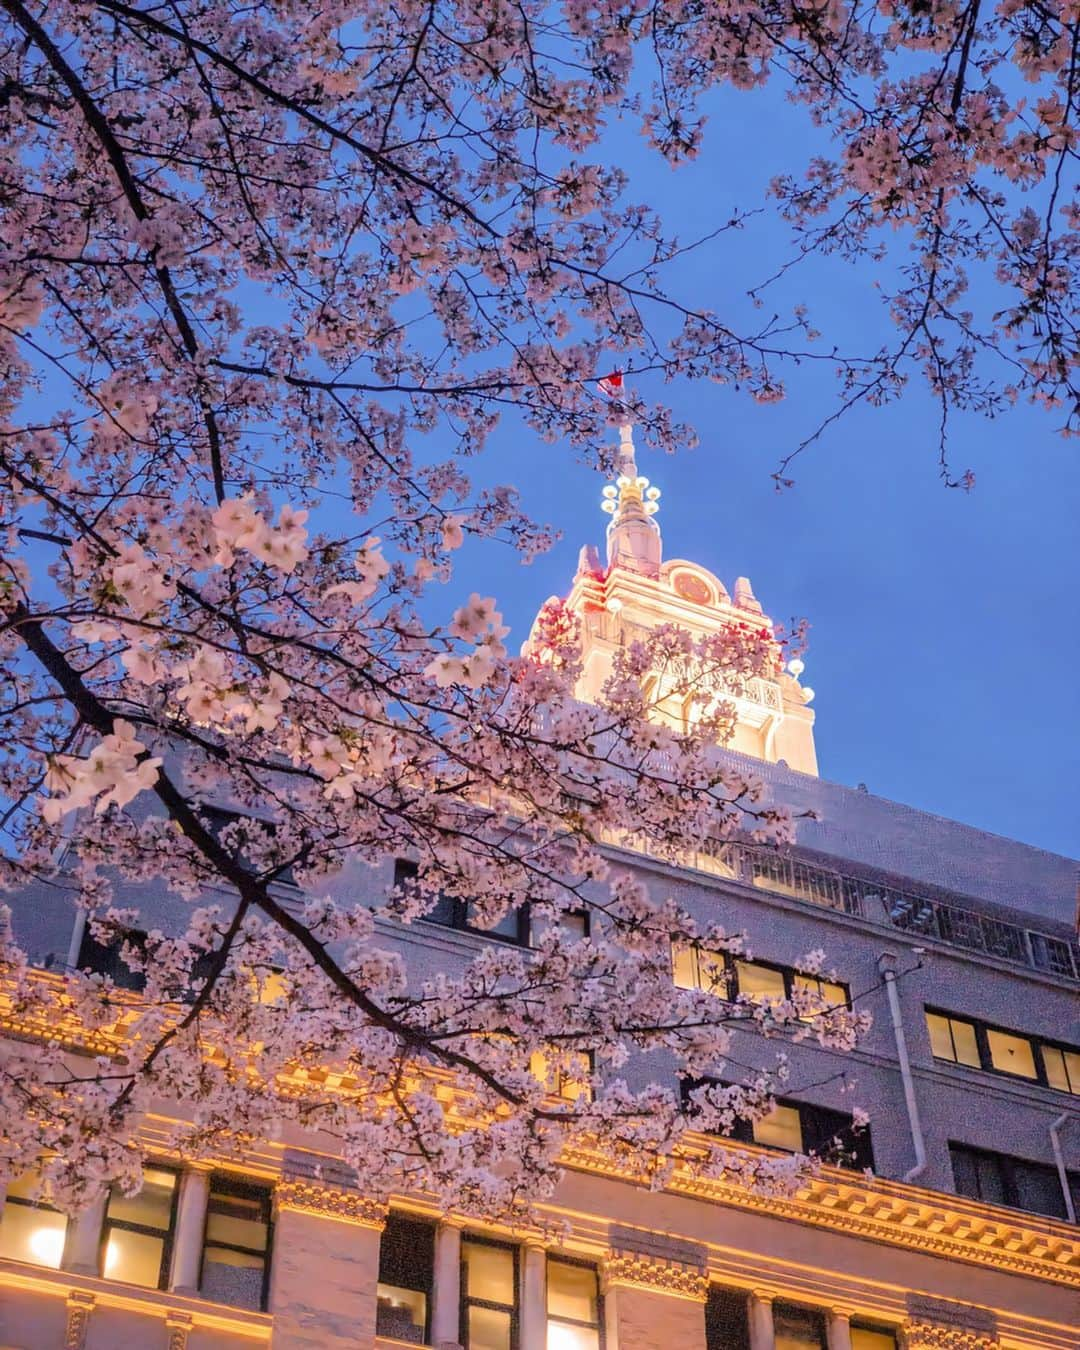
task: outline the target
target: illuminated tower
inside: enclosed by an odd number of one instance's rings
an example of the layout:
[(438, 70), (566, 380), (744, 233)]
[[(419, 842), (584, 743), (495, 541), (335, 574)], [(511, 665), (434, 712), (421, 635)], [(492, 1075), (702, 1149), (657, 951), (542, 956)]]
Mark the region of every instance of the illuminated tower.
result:
[[(663, 562), (661, 532), (656, 519), (660, 493), (637, 469), (631, 424), (620, 425), (616, 482), (603, 488), (602, 508), (611, 516), (606, 533), (606, 567), (594, 546), (583, 547), (567, 603), (582, 621), (583, 673), (576, 692), (585, 702), (594, 699), (610, 673), (615, 650), (663, 623), (677, 624), (699, 638), (735, 624), (758, 625), (771, 632), (774, 624), (763, 611), (746, 576), (736, 579), (732, 595), (715, 574), (699, 564), (679, 559)], [(796, 659), (774, 679), (755, 678), (724, 689), (723, 696), (732, 700), (738, 716), (731, 749), (768, 762), (784, 761), (790, 768), (814, 775), (818, 774), (813, 735), (812, 691), (797, 682), (804, 666)], [(659, 673), (650, 694), (658, 717), (681, 729), (694, 714), (694, 707), (666, 692)]]

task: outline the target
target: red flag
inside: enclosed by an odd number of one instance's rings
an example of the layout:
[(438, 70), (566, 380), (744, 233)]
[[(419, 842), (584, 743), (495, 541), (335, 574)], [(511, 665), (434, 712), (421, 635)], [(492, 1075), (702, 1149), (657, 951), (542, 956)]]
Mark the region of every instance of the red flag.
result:
[(623, 390), (623, 378), (621, 370), (617, 370), (597, 381), (599, 388), (608, 398), (616, 399), (621, 397)]

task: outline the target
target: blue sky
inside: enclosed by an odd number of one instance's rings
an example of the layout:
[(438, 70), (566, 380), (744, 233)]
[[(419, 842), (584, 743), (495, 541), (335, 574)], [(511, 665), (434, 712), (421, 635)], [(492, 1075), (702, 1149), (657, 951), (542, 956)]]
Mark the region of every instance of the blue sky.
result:
[[(927, 395), (914, 388), (897, 404), (848, 416), (796, 462), (796, 486), (778, 495), (770, 478), (779, 458), (831, 410), (832, 376), (821, 367), (795, 372), (789, 400), (765, 407), (717, 385), (651, 386), (646, 376), (636, 384), (642, 395), (666, 400), (699, 429), (701, 447), (669, 457), (648, 450), (639, 456), (640, 469), (660, 487), (665, 556), (699, 560), (731, 585), (737, 574), (749, 575), (765, 608), (778, 621), (801, 615), (812, 623), (805, 681), (815, 687), (819, 760), (823, 776), (1062, 853), (1080, 853), (1075, 787), (1080, 767), (1074, 687), (1080, 677), (1080, 609), (1076, 597), (1080, 465), (1075, 444), (1059, 437), (1052, 417), (1025, 406), (995, 421), (958, 418), (953, 429), (952, 466), (977, 473), (974, 492), (948, 491), (937, 478), (937, 410)], [(685, 236), (706, 231), (738, 207), (758, 206), (769, 178), (815, 149), (799, 113), (768, 93), (717, 98), (704, 153), (694, 165), (674, 173), (656, 162), (620, 127), (611, 134), (609, 152), (632, 173), (631, 198), (663, 203), (665, 219)], [(563, 447), (545, 445), (508, 425), (498, 432), (484, 477), (517, 484), (534, 516), (554, 523), (563, 536), (551, 554), (520, 570), (493, 547), (466, 551), (450, 588), (496, 594), (519, 642), (544, 597), (567, 591), (581, 544), (603, 540), (599, 477)], [(676, 280), (697, 301), (752, 321), (744, 289), (788, 257), (787, 228), (766, 216), (689, 258)], [(788, 279), (777, 303), (803, 299), (828, 338), (870, 349), (887, 330), (873, 286), (874, 273), (830, 261)], [(984, 286), (975, 298), (993, 305), (992, 288)]]

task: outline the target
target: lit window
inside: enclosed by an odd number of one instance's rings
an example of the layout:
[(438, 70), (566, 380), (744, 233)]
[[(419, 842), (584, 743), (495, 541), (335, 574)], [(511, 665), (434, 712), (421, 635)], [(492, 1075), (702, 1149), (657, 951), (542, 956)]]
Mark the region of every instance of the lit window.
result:
[(1073, 1052), (1044, 1044), (1040, 1046), (1048, 1085), (1057, 1090), (1080, 1094), (1080, 1053)]
[(517, 1258), (516, 1249), (476, 1239), (468, 1239), (462, 1243), (463, 1287), (463, 1321), (467, 1350), (516, 1350), (517, 1336)]
[(8, 1182), (5, 1201), (0, 1219), (0, 1257), (58, 1269), (63, 1255), (68, 1218), (43, 1200), (35, 1197), (40, 1181), (40, 1175), (35, 1169)]
[(560, 1259), (548, 1257), (547, 1265), (547, 1350), (599, 1350), (601, 1317), (598, 1281), (595, 1268)]
[(177, 1174), (171, 1170), (148, 1168), (144, 1170), (142, 1188), (135, 1194), (127, 1197), (115, 1183), (110, 1190), (102, 1236), (103, 1276), (148, 1288), (166, 1288), (177, 1195)]
[(987, 1029), (987, 1038), (990, 1054), (991, 1066), (997, 1070), (1033, 1079), (1037, 1077), (1032, 1045), (1026, 1038), (991, 1029)]
[(530, 1060), (530, 1072), (543, 1085), (549, 1094), (573, 1103), (582, 1097), (589, 1101), (593, 1100), (591, 1077), (593, 1069), (591, 1052), (563, 1051), (557, 1056), (549, 1051), (538, 1050), (532, 1053)]
[(851, 1350), (896, 1350), (897, 1341), (895, 1332), (889, 1329), (870, 1326), (852, 1322), (850, 1328)]
[(698, 989), (726, 998), (728, 993), (725, 959), (723, 953), (710, 951), (690, 943), (672, 943), (673, 980), (676, 986), (685, 989)]
[(200, 1290), (206, 1299), (252, 1310), (265, 1308), (269, 1250), (271, 1196), (269, 1188), (222, 1177), (215, 1177), (210, 1185)]
[(786, 996), (785, 980), (783, 971), (756, 963), (736, 960), (735, 964), (738, 992), (758, 1000), (783, 1001)]
[(803, 1015), (803, 1020), (811, 1021), (830, 1012), (847, 1007), (849, 1002), (848, 991), (843, 985), (814, 977), (796, 973), (792, 979), (793, 989), (813, 993), (820, 999), (823, 1006), (817, 1011)]
[(376, 1334), (407, 1343), (426, 1344), (434, 1265), (434, 1225), (391, 1212), (381, 1237), (377, 1307)]
[(927, 1012), (926, 1019), (934, 1057), (974, 1067), (981, 1065), (975, 1028), (972, 1023), (940, 1014)]
[(753, 1137), (755, 1142), (762, 1145), (780, 1148), (793, 1152), (801, 1152), (803, 1148), (803, 1137), (799, 1110), (795, 1107), (777, 1103), (767, 1115), (753, 1123)]

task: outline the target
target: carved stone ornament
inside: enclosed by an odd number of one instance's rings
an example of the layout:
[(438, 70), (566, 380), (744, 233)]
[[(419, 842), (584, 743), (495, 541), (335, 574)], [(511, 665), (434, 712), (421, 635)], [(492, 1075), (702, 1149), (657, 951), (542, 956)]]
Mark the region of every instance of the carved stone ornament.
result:
[(67, 1300), (67, 1314), (64, 1343), (64, 1350), (84, 1350), (90, 1318), (95, 1302), (95, 1295), (80, 1291), (70, 1291)]
[(168, 1331), (168, 1337), (167, 1350), (187, 1350), (188, 1335), (193, 1323), (193, 1317), (189, 1314), (170, 1311), (166, 1316), (165, 1320)]
[(705, 1302), (708, 1292), (708, 1278), (701, 1270), (684, 1265), (661, 1262), (639, 1254), (629, 1253), (613, 1253), (604, 1260), (602, 1267), (603, 1282), (605, 1289), (629, 1286), (700, 1302)]
[(326, 1186), (315, 1180), (297, 1178), (280, 1182), (275, 1191), (275, 1205), (278, 1211), (293, 1210), (380, 1230), (386, 1225), (387, 1203), (368, 1198), (357, 1192)]
[(907, 1350), (997, 1350), (999, 1343), (996, 1335), (988, 1331), (955, 1325), (946, 1325), (938, 1323), (908, 1321), (904, 1326), (904, 1339)]

